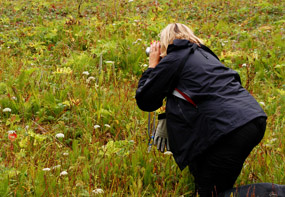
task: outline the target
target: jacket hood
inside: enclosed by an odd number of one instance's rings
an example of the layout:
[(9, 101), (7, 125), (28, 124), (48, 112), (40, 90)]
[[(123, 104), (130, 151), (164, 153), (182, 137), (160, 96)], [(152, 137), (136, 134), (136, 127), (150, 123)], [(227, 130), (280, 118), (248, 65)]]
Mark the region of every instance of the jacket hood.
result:
[(181, 39), (175, 39), (173, 42), (173, 44), (168, 45), (167, 52), (167, 54), (171, 53), (173, 51), (186, 48), (189, 47), (193, 48), (193, 50), (197, 48), (197, 45), (195, 43), (191, 43), (189, 40)]

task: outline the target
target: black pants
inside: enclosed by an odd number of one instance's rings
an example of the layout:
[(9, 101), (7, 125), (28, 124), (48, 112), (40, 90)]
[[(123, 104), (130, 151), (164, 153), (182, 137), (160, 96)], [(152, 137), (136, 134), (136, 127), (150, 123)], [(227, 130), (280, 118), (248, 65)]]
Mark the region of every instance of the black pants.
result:
[(235, 130), (229, 134), (221, 138), (216, 144), (212, 146), (204, 153), (196, 158), (189, 166), (190, 171), (193, 175), (195, 179), (195, 186), (196, 192), (202, 197), (209, 197), (216, 196), (220, 193), (232, 188), (237, 178), (241, 171), (244, 162), (247, 157), (252, 150), (261, 140), (263, 138), (266, 126), (266, 118), (260, 117), (253, 120), (241, 127)]

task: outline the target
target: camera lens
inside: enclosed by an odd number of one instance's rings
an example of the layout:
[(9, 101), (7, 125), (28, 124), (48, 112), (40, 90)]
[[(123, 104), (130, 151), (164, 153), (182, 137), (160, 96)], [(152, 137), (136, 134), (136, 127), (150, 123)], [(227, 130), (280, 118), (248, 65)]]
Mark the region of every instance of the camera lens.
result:
[(149, 56), (150, 52), (150, 47), (147, 47), (145, 53), (146, 51), (146, 55)]

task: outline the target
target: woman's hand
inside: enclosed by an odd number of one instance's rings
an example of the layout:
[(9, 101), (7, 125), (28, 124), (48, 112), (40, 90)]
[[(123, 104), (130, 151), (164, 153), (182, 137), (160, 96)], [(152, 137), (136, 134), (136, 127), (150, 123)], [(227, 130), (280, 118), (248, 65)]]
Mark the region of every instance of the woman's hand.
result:
[(155, 42), (151, 43), (150, 49), (149, 62), (149, 68), (155, 68), (159, 62), (160, 60), (160, 42), (158, 41), (153, 41)]

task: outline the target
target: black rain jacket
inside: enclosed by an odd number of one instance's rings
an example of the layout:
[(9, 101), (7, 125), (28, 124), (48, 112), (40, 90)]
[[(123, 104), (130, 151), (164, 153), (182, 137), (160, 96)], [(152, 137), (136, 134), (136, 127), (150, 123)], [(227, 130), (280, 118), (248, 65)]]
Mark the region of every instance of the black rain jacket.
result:
[[(224, 66), (213, 52), (204, 45), (198, 46), (186, 40), (174, 40), (174, 43), (168, 46), (167, 55), (159, 63), (155, 68), (148, 68), (143, 74), (139, 82), (136, 94), (136, 98), (137, 104), (142, 111), (153, 111), (162, 106), (163, 100), (167, 96), (166, 111), (167, 127), (169, 139), (170, 147), (176, 162), (181, 170), (185, 168), (196, 157), (217, 141), (222, 136), (229, 133), (239, 127), (258, 117), (266, 117), (266, 115), (255, 99), (242, 87), (238, 73)], [(172, 94), (174, 86), (192, 99), (197, 106), (196, 108), (188, 102), (173, 95)], [(176, 78), (177, 70), (181, 62), (186, 55), (189, 56), (182, 70)]]

